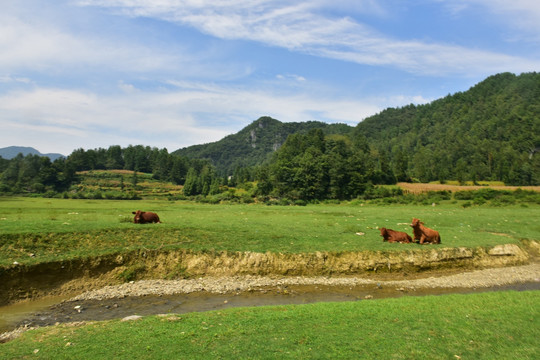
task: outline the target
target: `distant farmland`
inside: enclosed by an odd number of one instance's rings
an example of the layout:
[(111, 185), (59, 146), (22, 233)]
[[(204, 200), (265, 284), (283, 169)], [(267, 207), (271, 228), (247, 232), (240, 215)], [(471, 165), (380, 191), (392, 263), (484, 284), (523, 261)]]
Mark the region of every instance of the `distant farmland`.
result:
[(446, 184), (424, 183), (407, 183), (401, 182), (396, 185), (398, 186), (407, 192), (416, 194), (421, 193), (432, 191), (450, 191), (452, 192), (461, 191), (486, 189), (487, 188), (495, 190), (515, 190), (520, 189), (532, 191), (540, 192), (540, 186), (508, 186), (496, 184), (476, 185), (460, 185)]

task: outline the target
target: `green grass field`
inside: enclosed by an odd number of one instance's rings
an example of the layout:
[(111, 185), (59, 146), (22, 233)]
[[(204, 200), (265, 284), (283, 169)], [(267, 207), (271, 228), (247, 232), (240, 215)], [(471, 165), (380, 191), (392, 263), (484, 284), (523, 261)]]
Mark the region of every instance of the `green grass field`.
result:
[[(539, 354), (538, 339), (540, 335), (539, 294), (534, 292), (510, 292), (397, 299), (290, 306), (233, 309), (216, 312), (150, 317), (134, 322), (113, 321), (74, 325), (62, 325), (30, 331), (14, 341), (0, 345), (0, 359), (44, 358), (49, 359), (100, 359), (245, 358), (268, 359), (280, 358), (347, 359), (482, 359), (505, 358), (536, 359)], [(353, 204), (323, 204), (303, 206), (266, 206), (261, 204), (213, 205), (184, 201), (150, 200), (128, 201), (6, 197), (0, 200), (0, 266), (10, 266), (14, 261), (28, 265), (52, 261), (96, 256), (142, 249), (187, 249), (197, 251), (242, 251), (294, 253), (312, 252), (432, 250), (436, 245), (398, 244), (383, 243), (377, 227), (385, 227), (412, 233), (408, 224), (414, 215), (442, 234), (442, 247), (487, 247), (505, 243), (518, 243), (524, 239), (540, 240), (540, 205), (491, 207), (487, 206), (463, 207), (452, 201), (439, 206), (405, 205), (384, 206)], [(158, 212), (163, 224), (133, 225), (131, 212), (138, 209)]]
[(149, 317), (133, 322), (110, 321), (75, 325), (62, 325), (29, 331), (13, 341), (0, 345), (0, 358), (5, 359), (412, 359), (538, 359), (540, 352), (538, 340), (540, 336), (540, 293), (536, 291), (417, 297), (338, 303), (322, 303), (306, 305), (231, 309), (211, 312)]
[[(524, 239), (540, 239), (540, 205), (493, 207), (484, 206), (464, 208), (456, 204), (447, 204), (438, 206), (402, 205), (382, 206), (341, 204), (337, 205), (279, 206), (267, 206), (260, 204), (213, 205), (188, 202), (175, 202), (163, 200), (145, 200), (133, 201), (20, 198), (0, 198), (0, 266), (6, 266), (16, 261), (22, 264), (30, 264), (55, 260), (94, 256), (143, 248), (186, 249), (197, 251), (242, 251), (296, 253), (321, 251), (414, 250), (430, 249), (435, 245), (399, 244), (383, 243), (377, 227), (385, 227), (412, 233), (409, 224), (413, 216), (421, 219), (428, 226), (440, 231), (443, 247), (485, 247), (503, 243), (518, 243)], [(138, 209), (158, 212), (163, 224), (133, 224), (131, 212)]]

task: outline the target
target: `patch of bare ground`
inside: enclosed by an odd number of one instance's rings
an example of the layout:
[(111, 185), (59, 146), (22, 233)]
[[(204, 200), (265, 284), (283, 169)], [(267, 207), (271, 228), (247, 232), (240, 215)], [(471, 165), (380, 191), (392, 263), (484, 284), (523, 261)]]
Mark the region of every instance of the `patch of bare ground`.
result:
[(540, 192), (540, 186), (511, 186), (491, 185), (487, 186), (479, 185), (458, 185), (438, 184), (416, 183), (409, 183), (401, 182), (396, 185), (410, 193), (422, 193), (432, 191), (452, 191), (450, 192), (463, 191), (485, 189), (487, 188), (497, 190), (515, 190), (519, 189)]
[[(126, 292), (129, 296), (144, 292), (186, 292), (203, 291), (218, 292), (236, 291), (256, 286), (273, 286), (288, 282), (309, 285), (310, 282), (326, 285), (369, 284), (382, 281), (417, 281), (421, 285), (423, 279), (458, 275), (463, 272), (482, 271), (479, 276), (489, 273), (490, 269), (503, 274), (516, 266), (532, 264), (530, 268), (524, 267), (528, 280), (539, 278), (537, 261), (540, 254), (540, 243), (531, 240), (520, 245), (514, 244), (499, 245), (489, 248), (434, 248), (421, 251), (317, 253), (293, 254), (241, 252), (226, 252), (204, 253), (186, 251), (137, 251), (127, 254), (43, 264), (34, 267), (14, 266), (0, 272), (0, 304), (5, 305), (23, 300), (55, 295), (72, 296), (91, 290), (99, 294)], [(516, 271), (515, 282), (524, 281)], [(499, 281), (505, 281), (502, 274)]]
[(70, 301), (81, 300), (101, 300), (113, 298), (121, 298), (129, 296), (142, 296), (159, 294), (164, 295), (199, 292), (203, 291), (208, 292), (222, 294), (285, 286), (300, 285), (318, 285), (322, 286), (351, 287), (369, 285), (390, 286), (408, 289), (427, 288), (480, 288), (528, 282), (540, 282), (540, 262), (527, 265), (500, 268), (476, 270), (448, 275), (432, 276), (425, 278), (406, 280), (378, 280), (355, 276), (351, 277), (315, 277), (295, 276), (291, 277), (245, 276), (209, 277), (179, 280), (145, 280), (132, 282), (114, 286), (109, 286), (84, 293), (75, 297)]

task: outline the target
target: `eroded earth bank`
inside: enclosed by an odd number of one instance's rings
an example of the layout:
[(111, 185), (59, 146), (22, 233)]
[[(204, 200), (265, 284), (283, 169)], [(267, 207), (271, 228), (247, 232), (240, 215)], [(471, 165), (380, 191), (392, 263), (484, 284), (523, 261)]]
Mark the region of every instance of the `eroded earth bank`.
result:
[[(180, 291), (185, 286), (194, 286), (195, 291), (213, 291), (209, 281), (224, 285), (217, 292), (229, 291), (238, 287), (242, 278), (250, 287), (258, 283), (269, 286), (273, 283), (292, 281), (298, 283), (315, 281), (329, 285), (334, 282), (339, 285), (370, 283), (374, 281), (404, 281), (414, 279), (416, 284), (447, 287), (450, 281), (443, 281), (444, 276), (466, 271), (501, 268), (512, 266), (531, 264), (527, 271), (529, 279), (539, 275), (535, 266), (540, 253), (540, 243), (536, 241), (526, 241), (519, 244), (498, 245), (490, 248), (443, 248), (435, 247), (428, 249), (387, 252), (341, 252), (337, 253), (319, 252), (303, 254), (237, 252), (205, 252), (142, 250), (126, 254), (113, 254), (96, 258), (71, 260), (28, 266), (17, 264), (0, 270), (0, 306), (23, 300), (55, 295), (73, 296), (93, 290), (103, 293), (112, 290), (114, 285), (126, 289), (135, 287), (130, 282), (136, 281), (142, 289), (159, 283), (165, 292), (167, 288), (176, 289), (181, 284)], [(503, 275), (512, 272), (507, 268), (500, 270), (502, 284), (509, 282)], [(485, 277), (488, 272), (481, 273), (480, 278)], [(472, 276), (463, 276), (463, 282)], [(518, 277), (514, 281), (524, 281)], [(470, 286), (482, 286), (477, 283)]]
[[(221, 304), (237, 302), (238, 306), (263, 305), (267, 303), (353, 300), (395, 296), (396, 292), (418, 295), (459, 292), (467, 292), (471, 289), (502, 289), (523, 284), (526, 289), (538, 289), (540, 285), (540, 242), (529, 241), (519, 244), (498, 245), (491, 248), (437, 248), (397, 252), (361, 252), (294, 254), (219, 252), (196, 253), (187, 251), (139, 251), (128, 254), (117, 254), (91, 259), (67, 261), (30, 266), (16, 265), (0, 271), (0, 304), (4, 305), (54, 295), (68, 299), (50, 309), (47, 315), (34, 317), (34, 326), (53, 325), (55, 321), (98, 320), (108, 318), (115, 308), (121, 307), (126, 311), (133, 311), (140, 304), (162, 305), (165, 312), (174, 312), (178, 304), (196, 303), (193, 307), (187, 306), (192, 311), (210, 310)], [(186, 294), (181, 300), (170, 296)], [(116, 317), (126, 315), (121, 311), (116, 311)], [(283, 300), (283, 295), (288, 295), (288, 299)], [(131, 302), (134, 307), (125, 306)]]

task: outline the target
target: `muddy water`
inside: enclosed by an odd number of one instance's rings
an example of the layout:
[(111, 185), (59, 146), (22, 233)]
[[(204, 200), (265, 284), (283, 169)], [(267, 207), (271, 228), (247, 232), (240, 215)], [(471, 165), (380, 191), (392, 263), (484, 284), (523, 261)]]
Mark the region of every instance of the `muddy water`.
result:
[(449, 289), (439, 288), (417, 289), (413, 291), (399, 288), (373, 285), (349, 287), (298, 285), (276, 288), (261, 289), (254, 291), (229, 294), (216, 294), (203, 292), (187, 294), (165, 295), (161, 296), (157, 295), (138, 297), (126, 297), (118, 299), (100, 300), (65, 301), (61, 298), (50, 298), (8, 306), (0, 307), (0, 333), (24, 326), (47, 326), (61, 323), (79, 321), (94, 321), (115, 319), (133, 315), (153, 315), (158, 314), (198, 312), (236, 307), (316, 303), (321, 302), (354, 301), (409, 296), (441, 295), (455, 293), (464, 294), (478, 292), (512, 290), (518, 291), (531, 290), (540, 290), (540, 282), (531, 282), (477, 289), (467, 288), (453, 288)]

